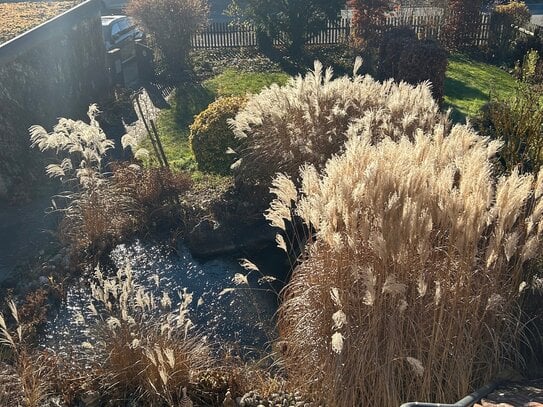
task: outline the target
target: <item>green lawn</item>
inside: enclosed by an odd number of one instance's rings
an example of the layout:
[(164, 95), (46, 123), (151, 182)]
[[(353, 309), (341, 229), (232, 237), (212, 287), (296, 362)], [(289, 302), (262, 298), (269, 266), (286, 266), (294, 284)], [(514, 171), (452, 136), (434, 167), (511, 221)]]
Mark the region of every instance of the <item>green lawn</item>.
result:
[[(173, 168), (196, 171), (197, 166), (189, 146), (189, 127), (195, 116), (207, 107), (214, 100), (222, 96), (236, 96), (248, 93), (258, 93), (261, 89), (274, 83), (283, 84), (290, 78), (287, 74), (278, 72), (263, 73), (253, 72), (242, 72), (227, 68), (225, 72), (201, 84), (187, 84), (179, 87), (170, 101), (171, 107), (161, 112), (157, 125), (159, 134), (166, 154)], [(151, 151), (150, 145), (143, 145)]]
[(258, 93), (261, 89), (274, 83), (282, 85), (286, 83), (289, 77), (286, 73), (280, 72), (261, 73), (259, 72), (241, 72), (229, 68), (225, 72), (209, 80), (204, 84), (207, 88), (219, 96), (240, 96), (249, 93)]
[(446, 74), (445, 91), (445, 104), (453, 109), (453, 119), (457, 121), (462, 121), (467, 117), (472, 117), (478, 114), (481, 107), (489, 101), (490, 95), (506, 96), (513, 93), (515, 88), (515, 80), (511, 75), (498, 67), (480, 62), (474, 61), (462, 55), (454, 54), (449, 59), (449, 66)]
[[(258, 92), (263, 88), (274, 83), (285, 84), (289, 77), (286, 73), (278, 72), (243, 72), (227, 68), (225, 72), (201, 84), (187, 84), (178, 88), (174, 97), (170, 99), (171, 108), (163, 111), (158, 120), (158, 128), (165, 151), (173, 168), (189, 170), (196, 174), (197, 166), (189, 145), (189, 133), (188, 128), (196, 115), (206, 108), (212, 101), (222, 96), (234, 96)], [(483, 63), (474, 61), (465, 56), (458, 54), (454, 54), (450, 56), (445, 85), (445, 106), (453, 109), (452, 120), (464, 122), (465, 118), (477, 115), (480, 109), (489, 99), (490, 95), (506, 96), (513, 93), (515, 88), (515, 82), (513, 77), (498, 67)], [(150, 146), (144, 146), (151, 150)]]

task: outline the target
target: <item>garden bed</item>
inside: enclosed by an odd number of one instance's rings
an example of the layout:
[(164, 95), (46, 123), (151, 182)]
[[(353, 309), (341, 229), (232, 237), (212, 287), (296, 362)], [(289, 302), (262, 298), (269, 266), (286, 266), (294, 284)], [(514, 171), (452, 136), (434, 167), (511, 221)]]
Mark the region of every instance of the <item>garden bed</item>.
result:
[[(181, 85), (170, 99), (170, 108), (162, 111), (158, 121), (159, 130), (168, 158), (175, 168), (192, 170), (196, 170), (196, 163), (190, 149), (188, 128), (198, 114), (217, 98), (223, 96), (239, 96), (248, 93), (257, 93), (263, 88), (273, 83), (285, 84), (289, 76), (279, 66), (255, 50), (229, 50), (225, 51), (213, 50), (194, 52), (192, 56), (198, 77), (204, 81), (200, 84), (190, 83)], [(474, 60), (462, 54), (454, 54), (450, 56), (446, 78), (444, 108), (451, 108), (454, 121), (462, 122), (468, 117), (473, 118), (478, 115), (480, 110), (489, 100), (492, 95), (504, 96), (513, 92), (515, 87), (515, 79), (507, 72), (495, 66)], [(325, 53), (324, 59), (331, 61), (335, 59)], [(227, 68), (233, 66), (237, 69)], [(341, 67), (335, 69), (341, 71)]]

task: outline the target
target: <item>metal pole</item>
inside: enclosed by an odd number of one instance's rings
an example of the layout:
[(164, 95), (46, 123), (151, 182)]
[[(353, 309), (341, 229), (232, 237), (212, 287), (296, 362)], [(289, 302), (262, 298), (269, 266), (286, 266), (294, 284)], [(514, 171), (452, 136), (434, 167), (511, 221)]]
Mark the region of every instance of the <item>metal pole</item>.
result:
[(140, 102), (139, 97), (141, 94), (142, 90), (141, 89), (135, 94), (134, 98), (139, 111), (141, 119), (146, 129), (148, 136), (151, 141), (152, 145), (161, 167), (164, 167), (165, 165), (162, 160), (162, 158), (148, 124), (145, 118), (142, 107)]
[(150, 118), (150, 124), (153, 131), (158, 148), (159, 151), (161, 155), (161, 157), (164, 163), (166, 168), (169, 168), (169, 164), (160, 139), (159, 134), (155, 125), (154, 121)]
[(429, 402), (411, 402), (402, 404), (401, 407), (470, 407), (479, 401), (484, 397), (492, 392), (497, 388), (500, 383), (498, 382), (494, 382), (479, 389), (467, 396), (453, 404), (427, 403)]

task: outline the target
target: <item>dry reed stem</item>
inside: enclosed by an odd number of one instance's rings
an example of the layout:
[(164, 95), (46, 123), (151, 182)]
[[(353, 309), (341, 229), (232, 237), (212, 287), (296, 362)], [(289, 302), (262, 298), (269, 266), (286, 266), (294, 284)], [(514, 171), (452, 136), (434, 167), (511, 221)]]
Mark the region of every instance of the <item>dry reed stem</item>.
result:
[(448, 126), (447, 115), (440, 113), (438, 104), (431, 98), (430, 83), (424, 83), (415, 87), (405, 83), (396, 84), (391, 80), (381, 84), (368, 76), (361, 76), (357, 73), (361, 65), (361, 59), (356, 60), (352, 79), (346, 76), (334, 79), (331, 67), (325, 70), (320, 62), (316, 61), (314, 67), (306, 76), (293, 78), (284, 86), (273, 85), (263, 90), (260, 94), (250, 97), (247, 104), (231, 122), (235, 135), (242, 140), (244, 147), (237, 168), (237, 175), (245, 181), (269, 183), (278, 171), (296, 178), (300, 166), (306, 163), (312, 164), (321, 169), (332, 155), (343, 151), (349, 127), (369, 129), (376, 140), (388, 137), (395, 139), (405, 136), (412, 137), (418, 128), (428, 131), (439, 125)]
[(277, 197), (266, 216), (278, 227), (294, 213), (316, 232), (314, 242), (308, 245), (303, 262), (297, 268), (285, 292), (279, 320), (280, 334), (286, 342), (285, 364), (291, 380), (327, 405), (356, 406), (390, 406), (414, 399), (452, 402), (489, 380), (503, 368), (521, 366), (523, 361), (516, 350), (523, 337), (519, 307), (525, 275), (522, 267), (541, 251), (543, 173), (522, 175), (515, 171), (496, 180), (492, 161), (501, 143), (479, 137), (468, 126), (456, 126), (448, 133), (442, 126), (427, 134), (417, 130), (413, 137), (376, 139), (374, 131), (368, 127), (351, 127), (344, 155), (330, 159), (321, 174), (312, 165), (302, 168), (300, 194), (293, 199), (293, 183), (285, 176), (276, 177), (274, 186)]

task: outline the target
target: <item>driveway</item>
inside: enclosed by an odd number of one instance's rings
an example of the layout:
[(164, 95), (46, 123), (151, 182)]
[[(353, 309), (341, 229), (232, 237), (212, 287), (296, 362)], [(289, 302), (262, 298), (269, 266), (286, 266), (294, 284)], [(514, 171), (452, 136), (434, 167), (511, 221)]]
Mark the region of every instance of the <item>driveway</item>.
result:
[(16, 274), (17, 270), (25, 269), (36, 261), (55, 243), (54, 231), (56, 227), (55, 215), (46, 215), (45, 210), (52, 205), (50, 196), (44, 195), (28, 203), (16, 206), (0, 205), (0, 285), (12, 286), (26, 276)]
[(543, 26), (543, 3), (538, 3), (536, 4), (532, 3), (528, 3), (526, 4), (530, 11), (532, 15), (532, 17), (530, 21), (532, 24), (536, 24), (542, 26)]

